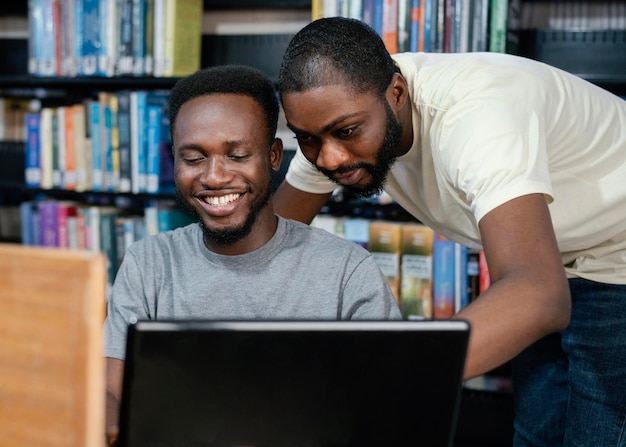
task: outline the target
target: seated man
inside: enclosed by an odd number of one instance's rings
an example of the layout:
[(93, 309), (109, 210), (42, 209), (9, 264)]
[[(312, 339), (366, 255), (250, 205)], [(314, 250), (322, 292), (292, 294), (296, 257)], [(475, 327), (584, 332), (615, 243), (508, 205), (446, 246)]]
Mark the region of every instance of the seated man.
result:
[(198, 223), (140, 240), (128, 249), (113, 286), (105, 326), (107, 369), (107, 430), (110, 445), (115, 442), (124, 363), (127, 328), (130, 323), (146, 319), (400, 319), (401, 315), (386, 280), (368, 251), (353, 243), (298, 222), (281, 218), (274, 213), (271, 194), (271, 172), (279, 168), (282, 155), (282, 141), (275, 137), (279, 108), (273, 84), (259, 71), (245, 66), (224, 66), (205, 69), (179, 81), (170, 94), (170, 113), (177, 193), (181, 203), (197, 218)]

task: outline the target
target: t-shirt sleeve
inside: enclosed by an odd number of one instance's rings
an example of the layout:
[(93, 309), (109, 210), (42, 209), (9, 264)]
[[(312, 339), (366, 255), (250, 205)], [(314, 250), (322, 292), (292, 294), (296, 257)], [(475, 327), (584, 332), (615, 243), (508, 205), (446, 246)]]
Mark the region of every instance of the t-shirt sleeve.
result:
[(295, 155), (290, 163), (288, 170), (285, 177), (286, 181), (292, 186), (300, 190), (311, 193), (319, 194), (323, 194), (331, 192), (338, 186), (323, 174), (317, 170), (315, 166), (305, 158), (300, 149), (298, 148)]
[(131, 247), (127, 252), (116, 276), (109, 298), (107, 309), (107, 317), (105, 321), (105, 356), (125, 360), (127, 332), (129, 324), (149, 318), (149, 312), (145, 304), (143, 286), (143, 277), (137, 263), (136, 257)]
[(544, 194), (548, 203), (552, 201), (552, 187), (550, 177), (546, 141), (546, 131), (544, 121), (537, 112), (522, 104), (514, 104), (500, 100), (494, 100), (463, 104), (459, 108), (448, 111), (445, 124), (442, 128), (440, 151), (434, 154), (435, 164), (440, 166), (443, 174), (452, 186), (470, 206), (472, 212), (478, 222), (490, 211), (508, 201), (521, 196), (534, 193)]

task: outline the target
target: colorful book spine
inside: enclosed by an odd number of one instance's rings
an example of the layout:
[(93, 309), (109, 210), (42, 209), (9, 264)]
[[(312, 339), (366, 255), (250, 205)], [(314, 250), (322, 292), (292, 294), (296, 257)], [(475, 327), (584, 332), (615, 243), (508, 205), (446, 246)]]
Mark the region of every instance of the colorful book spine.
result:
[(455, 279), (455, 243), (436, 232), (433, 247), (433, 317), (437, 319), (442, 319), (449, 318), (453, 315), (455, 310), (454, 303)]
[(506, 28), (507, 24), (508, 0), (491, 0), (489, 36), (489, 51), (493, 52), (506, 53), (506, 35), (507, 31)]
[(41, 244), (41, 231), (38, 202), (34, 201), (25, 201), (20, 204), (21, 237), (21, 245), (36, 246)]
[(146, 149), (146, 192), (151, 193), (159, 193), (160, 156), (161, 132), (161, 107), (157, 105), (147, 105), (147, 126)]
[(43, 201), (39, 203), (39, 208), (41, 232), (41, 245), (47, 247), (59, 247), (58, 234), (58, 202), (54, 201)]
[(32, 188), (39, 188), (41, 184), (40, 147), (40, 127), (41, 115), (38, 113), (28, 113), (26, 116), (26, 134), (25, 157), (25, 178), (26, 186)]
[(455, 243), (455, 250), (454, 254), (455, 258), (455, 281), (454, 298), (455, 312), (458, 312), (469, 304), (468, 266), (468, 248), (459, 243)]
[(117, 127), (119, 163), (119, 172), (118, 191), (124, 193), (132, 191), (132, 169), (131, 146), (131, 93), (128, 89), (116, 92), (117, 106)]
[(101, 118), (103, 115), (101, 108), (101, 103), (96, 100), (88, 102), (89, 114), (89, 128), (91, 144), (91, 190), (98, 192), (103, 191), (104, 179), (103, 174), (104, 174), (102, 162), (102, 135)]
[(202, 0), (166, 0), (165, 19), (164, 76), (173, 77), (185, 76), (197, 71), (200, 67), (202, 22), (203, 4)]
[(147, 91), (132, 91), (130, 94), (130, 113), (131, 133), (130, 137), (131, 167), (131, 180), (132, 192), (136, 194), (141, 193), (146, 191), (146, 137), (147, 130), (146, 121), (146, 111)]
[(64, 128), (63, 135), (63, 144), (65, 156), (63, 171), (63, 188), (67, 190), (74, 190), (76, 187), (76, 157), (75, 134), (74, 111), (73, 106), (65, 106), (63, 109)]
[(132, 37), (132, 45), (131, 49), (132, 61), (132, 74), (136, 76), (142, 76), (146, 74), (145, 64), (146, 58), (146, 5), (146, 0), (132, 0), (132, 13), (131, 11), (132, 23), (131, 29)]
[(382, 25), (381, 36), (389, 53), (394, 54), (398, 52), (398, 0), (383, 0)]
[(416, 318), (431, 319), (433, 314), (432, 279), (433, 247), (434, 231), (425, 225), (416, 223), (403, 225), (402, 232), (401, 284), (401, 310), (405, 318)]
[(400, 267), (402, 244), (402, 225), (394, 222), (377, 221), (373, 221), (370, 225), (368, 247), (375, 261), (385, 276), (393, 293), (398, 305), (401, 306), (401, 272)]
[[(82, 0), (83, 4), (82, 24), (83, 34), (80, 74), (84, 76), (92, 76), (105, 74), (99, 70), (99, 62), (101, 54), (102, 42), (102, 34), (101, 29), (102, 25), (101, 16), (101, 0)], [(102, 0), (103, 4), (106, 1)]]

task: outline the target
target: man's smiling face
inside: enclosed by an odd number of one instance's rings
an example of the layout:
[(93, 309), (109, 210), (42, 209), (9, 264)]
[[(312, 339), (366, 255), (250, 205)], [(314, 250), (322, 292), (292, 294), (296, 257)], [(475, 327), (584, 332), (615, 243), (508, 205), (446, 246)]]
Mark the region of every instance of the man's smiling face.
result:
[(176, 186), (179, 198), (186, 208), (196, 215), (203, 229), (206, 244), (221, 245), (233, 244), (248, 238), (254, 238), (255, 224), (262, 213), (274, 214), (268, 205), (271, 195), (271, 171), (280, 160), (280, 154), (271, 148), (271, 143), (268, 139), (267, 123), (260, 105), (247, 95), (231, 94), (212, 94), (194, 98), (180, 107), (173, 135)]

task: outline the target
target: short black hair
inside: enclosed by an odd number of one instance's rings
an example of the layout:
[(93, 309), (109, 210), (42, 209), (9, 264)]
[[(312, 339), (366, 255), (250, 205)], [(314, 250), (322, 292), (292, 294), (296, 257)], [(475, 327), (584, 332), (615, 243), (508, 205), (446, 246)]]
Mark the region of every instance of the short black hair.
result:
[(284, 53), (279, 73), (278, 88), (279, 93), (300, 92), (317, 87), (340, 83), (345, 83), (354, 88), (356, 92), (374, 92), (382, 96), (388, 87), (394, 73), (398, 71), (379, 34), (367, 24), (359, 20), (342, 17), (330, 17), (316, 20), (305, 26), (293, 37)]
[(202, 69), (177, 81), (170, 93), (169, 104), (170, 131), (173, 135), (178, 113), (183, 104), (198, 97), (215, 94), (239, 94), (248, 96), (255, 100), (262, 108), (267, 122), (268, 134), (268, 142), (272, 142), (276, 135), (279, 110), (278, 98), (274, 84), (264, 73), (257, 69), (246, 65), (221, 65)]

